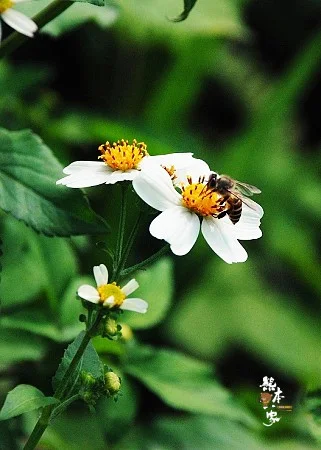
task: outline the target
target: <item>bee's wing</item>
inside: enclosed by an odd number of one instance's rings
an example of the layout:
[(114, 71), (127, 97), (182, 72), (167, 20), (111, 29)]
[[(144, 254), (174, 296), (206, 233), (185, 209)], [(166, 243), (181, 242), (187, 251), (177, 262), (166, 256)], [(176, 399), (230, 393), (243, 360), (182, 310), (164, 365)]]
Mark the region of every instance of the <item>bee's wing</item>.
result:
[[(260, 219), (263, 215), (263, 208), (257, 203), (251, 199), (250, 199), (247, 197), (245, 197), (241, 196), (241, 199), (244, 204), (257, 214)], [(245, 213), (244, 207), (243, 209), (243, 213)]]
[(235, 180), (235, 189), (242, 194), (246, 196), (251, 196), (254, 194), (260, 194), (261, 192), (261, 190), (256, 187), (252, 185)]

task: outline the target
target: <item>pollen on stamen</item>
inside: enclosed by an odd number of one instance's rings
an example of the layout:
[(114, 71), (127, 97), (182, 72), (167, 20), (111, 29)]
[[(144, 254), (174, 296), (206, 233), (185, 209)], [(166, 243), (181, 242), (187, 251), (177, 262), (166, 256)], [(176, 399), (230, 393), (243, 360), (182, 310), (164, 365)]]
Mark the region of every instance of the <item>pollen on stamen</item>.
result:
[(221, 194), (215, 191), (208, 192), (206, 188), (206, 184), (202, 183), (197, 183), (193, 184), (189, 184), (188, 189), (184, 188), (182, 190), (182, 205), (191, 210), (197, 214), (204, 217), (207, 216), (216, 216), (225, 210), (226, 208), (225, 202)]
[(104, 144), (100, 145), (98, 149), (101, 153), (99, 159), (103, 160), (106, 164), (114, 170), (118, 170), (125, 171), (133, 169), (137, 169), (138, 165), (145, 156), (148, 156), (147, 147), (145, 143), (143, 142), (138, 143), (135, 138), (132, 143), (129, 143), (127, 139), (126, 141), (123, 139), (111, 144), (108, 141)]
[(107, 299), (111, 297), (114, 297), (113, 306), (119, 306), (122, 304), (126, 297), (124, 293), (121, 290), (119, 286), (118, 287), (114, 281), (113, 283), (109, 284), (102, 285), (97, 287), (98, 292), (100, 297), (100, 302), (103, 303)]

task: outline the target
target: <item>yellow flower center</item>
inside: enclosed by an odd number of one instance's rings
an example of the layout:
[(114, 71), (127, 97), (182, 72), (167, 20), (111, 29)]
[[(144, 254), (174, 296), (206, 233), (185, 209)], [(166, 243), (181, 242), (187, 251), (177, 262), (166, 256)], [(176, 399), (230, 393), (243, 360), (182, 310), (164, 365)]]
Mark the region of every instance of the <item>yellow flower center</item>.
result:
[(201, 180), (197, 183), (192, 183), (190, 178), (189, 181), (189, 185), (182, 187), (182, 205), (191, 210), (197, 214), (201, 216), (213, 216), (217, 217), (221, 213), (227, 210), (227, 207), (225, 199), (222, 195), (215, 191), (207, 187)]
[(134, 139), (132, 144), (129, 144), (127, 140), (126, 141), (122, 139), (111, 145), (108, 141), (104, 144), (100, 145), (98, 149), (99, 149), (102, 154), (98, 157), (101, 159), (110, 167), (114, 170), (118, 170), (125, 171), (132, 169), (137, 169), (138, 165), (144, 157), (148, 155), (146, 143), (139, 143)]
[(118, 307), (121, 306), (126, 297), (124, 293), (122, 292), (120, 287), (114, 282), (112, 283), (99, 286), (97, 288), (100, 298), (101, 303), (102, 303), (107, 299), (112, 296), (114, 297), (114, 304), (110, 306), (114, 306)]
[(9, 0), (0, 0), (0, 14), (4, 13), (7, 9), (10, 9), (13, 5), (14, 4), (13, 1)]

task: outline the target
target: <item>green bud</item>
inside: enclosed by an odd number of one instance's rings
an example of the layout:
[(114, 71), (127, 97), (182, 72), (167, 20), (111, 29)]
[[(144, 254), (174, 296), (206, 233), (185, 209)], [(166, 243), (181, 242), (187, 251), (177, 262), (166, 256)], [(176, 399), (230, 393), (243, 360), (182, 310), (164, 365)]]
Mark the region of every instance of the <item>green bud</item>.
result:
[(121, 381), (119, 377), (114, 372), (110, 371), (105, 373), (105, 386), (110, 395), (113, 395), (118, 393), (121, 387)]
[(104, 328), (105, 334), (106, 334), (110, 336), (114, 336), (118, 334), (118, 329), (117, 322), (116, 320), (112, 318), (108, 318), (105, 323), (105, 330)]
[(89, 387), (94, 385), (95, 383), (96, 385), (96, 380), (91, 373), (90, 373), (83, 371), (81, 374), (81, 379), (82, 383), (88, 386)]

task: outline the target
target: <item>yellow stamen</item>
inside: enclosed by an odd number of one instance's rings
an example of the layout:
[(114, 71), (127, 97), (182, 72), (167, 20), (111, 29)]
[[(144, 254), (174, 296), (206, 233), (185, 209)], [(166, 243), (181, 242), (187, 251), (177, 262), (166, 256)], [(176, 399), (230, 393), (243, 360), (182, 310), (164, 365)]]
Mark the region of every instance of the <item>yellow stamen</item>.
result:
[(175, 172), (175, 166), (173, 165), (169, 167), (163, 166), (162, 166), (170, 176), (173, 182), (176, 178), (177, 178)]
[(4, 13), (7, 10), (11, 8), (12, 8), (13, 4), (14, 4), (13, 1), (9, 0), (0, 0), (0, 14)]
[(114, 297), (114, 301), (113, 305), (110, 306), (114, 307), (118, 307), (121, 306), (124, 301), (126, 297), (124, 293), (122, 292), (120, 287), (114, 282), (110, 284), (108, 284), (102, 285), (97, 287), (98, 292), (100, 297), (100, 302), (102, 303), (107, 299), (112, 296)]
[(98, 149), (102, 153), (99, 159), (101, 159), (110, 167), (114, 170), (118, 170), (125, 171), (132, 169), (136, 169), (138, 165), (145, 156), (148, 156), (147, 147), (144, 142), (139, 143), (134, 139), (132, 144), (129, 144), (127, 140), (126, 141), (122, 139), (111, 145), (108, 141), (104, 144), (100, 145)]
[(183, 205), (197, 214), (201, 216), (217, 216), (228, 209), (225, 200), (223, 196), (217, 192), (208, 188), (203, 182), (193, 183), (189, 180), (190, 184), (182, 188), (182, 201)]

